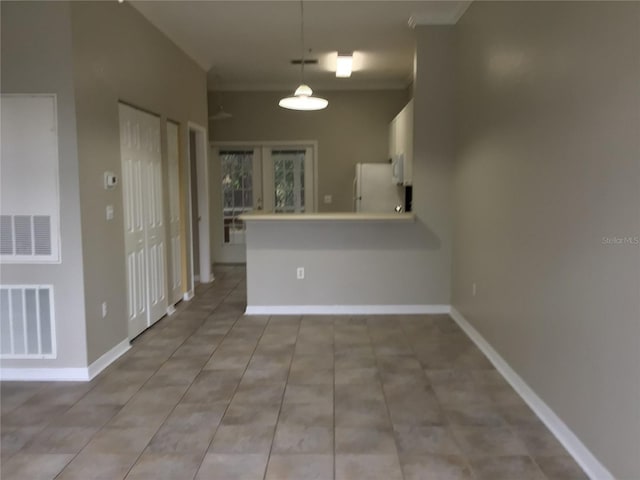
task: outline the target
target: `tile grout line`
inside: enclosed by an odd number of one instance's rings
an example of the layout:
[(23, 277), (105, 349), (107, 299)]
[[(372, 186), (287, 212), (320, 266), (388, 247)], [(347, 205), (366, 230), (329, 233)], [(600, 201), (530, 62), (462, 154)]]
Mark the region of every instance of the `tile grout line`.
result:
[[(257, 341), (256, 345), (253, 349), (246, 366), (245, 367), (242, 374), (238, 380), (236, 387), (235, 387), (228, 403), (225, 408), (218, 424), (216, 427), (207, 447), (204, 454), (199, 466), (193, 478), (196, 478), (201, 468), (205, 458), (210, 449), (219, 428), (222, 423), (227, 412), (237, 392), (241, 382), (246, 372), (257, 347), (258, 343)], [(235, 327), (238, 321), (244, 314), (241, 314), (238, 318), (234, 323), (233, 327), (228, 331), (230, 331)], [(264, 333), (264, 328), (262, 333), (259, 338), (261, 338)]]
[(400, 452), (398, 447), (398, 443), (396, 439), (395, 430), (391, 415), (387, 394), (381, 377), (380, 365), (378, 356), (376, 352), (370, 329), (369, 318), (372, 317), (367, 317), (366, 323), (367, 334), (369, 338), (373, 352), (374, 358), (376, 363), (376, 367), (379, 378), (379, 382), (383, 395), (388, 420), (391, 427), (391, 433), (394, 439), (394, 444), (396, 451), (396, 455), (398, 460), (398, 464), (402, 478), (406, 480), (405, 477), (400, 458)]
[(335, 480), (337, 474), (336, 457), (337, 459), (336, 438), (336, 360), (335, 337), (335, 319), (331, 322), (332, 328), (332, 349), (333, 371), (333, 438), (333, 479)]
[[(247, 364), (230, 398), (229, 402), (225, 408), (207, 446), (204, 452), (197, 468), (192, 477), (192, 480), (196, 478), (200, 471), (203, 463), (219, 428), (238, 388), (242, 378), (248, 367), (248, 364)], [(243, 316), (242, 312), (236, 319), (218, 344), (205, 363), (198, 374), (204, 370), (204, 366), (208, 363), (215, 352), (224, 341), (228, 335), (238, 323), (239, 319)], [(223, 305), (226, 299), (239, 287), (241, 280), (239, 280), (235, 287), (234, 287), (225, 295), (223, 299), (212, 313), (212, 316), (218, 308)], [(188, 391), (193, 384), (193, 381), (183, 395), (181, 399), (185, 396)], [(226, 273), (223, 278), (226, 276)]]
[[(173, 407), (169, 413), (165, 418), (140, 454), (132, 465), (127, 472), (125, 476), (125, 480), (142, 456), (148, 449), (151, 442), (155, 436), (160, 430), (166, 421), (171, 415), (184, 398), (187, 393), (193, 384), (193, 380), (186, 389), (180, 398)], [(169, 358), (181, 347), (191, 338), (202, 325), (207, 322), (207, 319), (211, 316), (215, 314), (216, 310), (222, 306), (227, 298), (236, 287), (224, 296), (224, 297), (213, 310), (201, 323), (198, 328), (194, 329), (194, 330), (173, 352), (173, 353)], [(194, 379), (203, 371), (204, 367), (227, 336), (233, 329), (233, 328), (237, 323), (239, 317), (238, 316), (227, 332), (223, 336), (223, 337), (213, 350), (209, 356), (206, 362), (204, 362), (198, 373)], [(206, 455), (208, 448), (208, 446), (199, 463), (198, 467), (191, 478), (194, 479), (198, 472)], [(205, 289), (205, 292), (215, 287), (212, 284), (209, 288)], [(223, 417), (226, 412), (226, 408), (220, 419), (220, 423)], [(215, 436), (215, 431), (217, 431), (217, 426), (212, 437)], [(165, 361), (162, 365), (163, 365), (167, 362)], [(174, 319), (178, 321), (178, 318)]]
[[(293, 359), (294, 358), (303, 317), (300, 315), (300, 320), (298, 324), (298, 328), (296, 334), (296, 338), (294, 346), (289, 365), (287, 376), (285, 381), (285, 385), (283, 390), (275, 426), (271, 443), (263, 476), (263, 480), (266, 480), (267, 473), (270, 462), (273, 449), (273, 446), (275, 442), (275, 438), (282, 409), (284, 402), (284, 398), (287, 390)], [(267, 325), (271, 322), (272, 316), (270, 316)]]
[[(448, 424), (444, 425), (444, 426), (458, 449), (461, 458), (468, 470), (472, 478), (477, 478), (476, 474), (469, 461), (469, 459), (462, 449), (460, 442), (455, 434), (454, 434), (450, 420), (449, 415), (434, 390), (434, 396)], [(409, 344), (416, 358), (420, 362), (421, 370), (427, 381), (433, 391), (433, 386), (430, 379), (426, 374), (424, 367), (418, 358), (417, 354), (413, 345), (410, 341)], [(404, 335), (407, 336), (405, 328), (403, 324), (401, 324), (401, 328)], [(434, 326), (437, 330), (437, 326), (434, 322)], [(450, 315), (448, 319), (452, 320)]]
[[(108, 424), (111, 421), (121, 412), (136, 394), (140, 392), (144, 386), (159, 370), (171, 357), (176, 350), (182, 346), (191, 335), (174, 349), (171, 355), (164, 361), (154, 371), (140, 386), (135, 392), (116, 413), (103, 424), (87, 441), (83, 446), (67, 463), (53, 479), (57, 478), (62, 474), (69, 464), (75, 460), (84, 450), (87, 446)], [(98, 380), (94, 386), (80, 399), (75, 403), (73, 405), (69, 410), (75, 406), (91, 391), (95, 389), (104, 379)], [(146, 448), (138, 455), (126, 474), (124, 478), (130, 473), (130, 471), (139, 459)], [(153, 328), (153, 325), (141, 333), (143, 334)], [(100, 376), (104, 377), (103, 373), (108, 373), (106, 372), (101, 372)], [(176, 320), (180, 317), (177, 317), (172, 320)], [(157, 428), (159, 429), (161, 425)]]
[[(122, 411), (131, 400), (147, 383), (168, 361), (177, 350), (194, 334), (197, 328), (184, 340), (178, 345), (176, 347), (165, 361), (163, 361), (149, 378), (143, 382), (139, 388), (136, 391), (115, 414), (100, 427), (85, 444), (61, 470), (56, 476), (55, 478), (59, 477), (70, 463), (76, 459), (84, 450), (86, 447), (107, 425), (114, 418)], [(126, 478), (146, 450), (150, 442), (157, 433), (167, 419), (180, 401), (179, 399), (178, 401), (171, 410), (164, 418), (163, 421), (159, 426), (145, 447), (136, 458), (127, 471), (123, 478)], [(212, 315), (218, 307), (223, 303), (224, 299), (212, 312)], [(91, 390), (97, 387), (100, 383), (99, 380)], [(174, 321), (179, 320), (179, 315), (171, 320)], [(150, 331), (153, 327), (152, 326), (144, 332)], [(206, 322), (206, 319), (203, 319), (201, 325)], [(188, 307), (184, 310), (188, 312)], [(183, 398), (184, 394), (180, 397)]]

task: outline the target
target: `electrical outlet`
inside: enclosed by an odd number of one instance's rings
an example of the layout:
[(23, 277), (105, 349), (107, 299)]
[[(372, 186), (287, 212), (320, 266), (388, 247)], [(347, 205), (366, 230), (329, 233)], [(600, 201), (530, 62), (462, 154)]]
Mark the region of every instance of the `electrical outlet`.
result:
[(472, 296), (475, 297), (476, 295), (476, 291), (477, 291), (476, 287), (476, 283), (473, 283), (472, 286)]
[(304, 267), (298, 267), (296, 271), (296, 276), (298, 280), (301, 280), (305, 278), (305, 272)]
[(106, 220), (113, 220), (114, 216), (114, 209), (113, 205), (107, 205), (106, 208)]
[(102, 302), (102, 306), (101, 304), (102, 310), (102, 318), (106, 318), (108, 311), (107, 302)]
[(332, 195), (324, 195), (324, 203), (327, 204), (331, 204), (332, 202)]

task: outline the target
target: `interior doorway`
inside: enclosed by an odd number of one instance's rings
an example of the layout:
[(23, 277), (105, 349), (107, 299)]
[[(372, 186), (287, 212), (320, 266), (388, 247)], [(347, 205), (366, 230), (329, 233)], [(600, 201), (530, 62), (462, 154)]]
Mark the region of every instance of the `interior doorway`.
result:
[(191, 287), (185, 296), (190, 298), (193, 294), (193, 288), (196, 281), (202, 283), (209, 283), (214, 280), (211, 263), (210, 242), (209, 198), (207, 152), (207, 134), (205, 128), (189, 121), (188, 126), (188, 139), (189, 143), (188, 156), (189, 161), (190, 209), (191, 240), (192, 244), (191, 253)]

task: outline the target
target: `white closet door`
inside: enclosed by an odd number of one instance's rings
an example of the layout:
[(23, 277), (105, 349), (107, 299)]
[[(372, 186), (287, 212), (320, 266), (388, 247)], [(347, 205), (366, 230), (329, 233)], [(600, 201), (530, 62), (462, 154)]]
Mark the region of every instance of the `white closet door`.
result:
[(119, 113), (120, 117), (120, 132), (122, 175), (122, 182), (124, 213), (127, 293), (128, 322), (129, 337), (133, 338), (143, 331), (148, 325), (147, 259), (145, 238), (144, 205), (143, 199), (145, 162), (141, 146), (141, 125), (136, 111), (128, 106), (120, 105)]
[(143, 144), (146, 154), (146, 179), (147, 183), (145, 191), (147, 253), (149, 289), (149, 325), (153, 324), (166, 314), (168, 304), (166, 292), (166, 262), (165, 239), (165, 226), (164, 222), (162, 169), (160, 131), (160, 118), (145, 113), (139, 112), (142, 117), (141, 122), (144, 126)]
[(168, 121), (167, 125), (168, 165), (169, 207), (169, 214), (170, 262), (171, 268), (170, 291), (169, 303), (174, 304), (178, 302), (182, 297), (182, 276), (181, 253), (180, 203), (179, 198), (180, 191), (179, 182), (179, 128), (177, 124)]
[(125, 233), (129, 328), (129, 337), (133, 338), (165, 315), (167, 309), (165, 233), (163, 214), (162, 168), (160, 140), (160, 118), (121, 104), (120, 111), (123, 198), (125, 217)]

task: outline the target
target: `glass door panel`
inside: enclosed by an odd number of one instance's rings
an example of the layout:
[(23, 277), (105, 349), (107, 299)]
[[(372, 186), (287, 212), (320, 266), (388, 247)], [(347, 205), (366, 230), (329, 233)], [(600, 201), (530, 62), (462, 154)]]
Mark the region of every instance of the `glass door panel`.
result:
[(223, 202), (223, 243), (231, 245), (245, 244), (245, 224), (238, 218), (241, 214), (250, 212), (259, 207), (259, 191), (256, 191), (255, 184), (259, 187), (260, 181), (254, 182), (258, 168), (255, 168), (254, 150), (224, 150), (220, 149), (219, 154), (221, 165), (221, 171)]
[(268, 145), (257, 143), (218, 145), (211, 145), (212, 178), (219, 185), (221, 193), (212, 200), (213, 224), (214, 232), (212, 246), (214, 262), (223, 263), (244, 263), (246, 259), (245, 223), (239, 218), (242, 214), (260, 210), (276, 213), (307, 213), (315, 211), (315, 144), (301, 142), (287, 145), (277, 144)]
[(304, 172), (306, 150), (272, 150), (271, 155), (273, 160), (274, 176), (274, 212), (279, 213), (301, 213), (305, 211), (304, 185), (305, 170)]
[(274, 147), (263, 147), (263, 154), (264, 161), (263, 170), (263, 189), (265, 196), (265, 210), (277, 213), (302, 213), (315, 211), (314, 184), (314, 150), (312, 146), (300, 145), (298, 146)]

